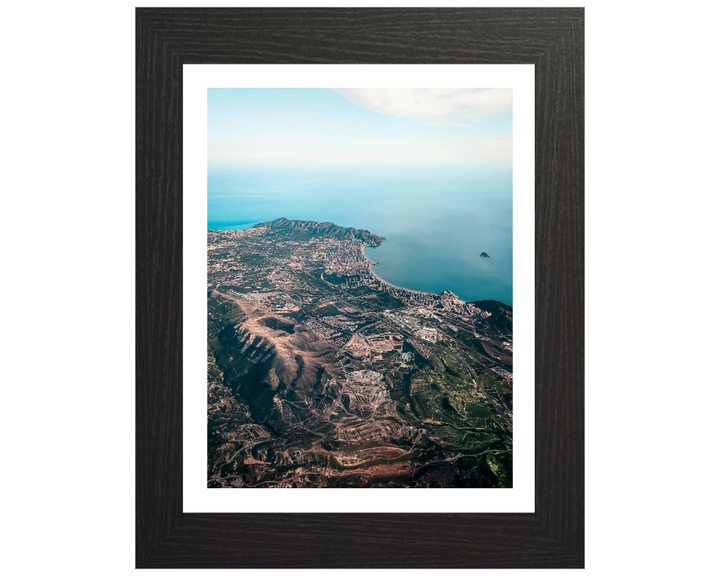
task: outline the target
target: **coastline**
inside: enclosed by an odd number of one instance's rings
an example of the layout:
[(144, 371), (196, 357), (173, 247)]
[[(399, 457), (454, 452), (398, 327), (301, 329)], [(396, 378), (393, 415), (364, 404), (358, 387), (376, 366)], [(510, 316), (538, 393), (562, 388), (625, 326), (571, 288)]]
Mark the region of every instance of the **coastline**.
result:
[[(425, 290), (412, 289), (389, 281), (381, 277), (373, 268), (379, 264), (367, 256), (366, 247), (378, 248), (386, 238), (375, 235), (367, 230), (341, 227), (329, 222), (301, 221), (290, 220), (286, 218), (279, 218), (274, 221), (252, 222), (242, 224), (219, 226), (212, 230), (240, 230), (257, 227), (261, 223), (273, 228), (297, 230), (303, 232), (322, 235), (326, 233), (333, 237), (339, 234), (344, 238), (350, 237), (360, 241), (363, 264), (361, 265), (367, 275), (364, 282), (378, 283), (383, 291), (394, 293), (397, 298), (403, 293), (412, 300), (423, 301), (427, 298), (438, 298), (445, 299), (450, 295), (455, 302), (462, 304), (470, 304), (477, 301), (492, 300), (513, 307), (502, 300), (477, 294), (478, 288), (484, 286), (484, 278), (475, 278), (475, 282), (458, 285), (459, 291), (464, 293), (466, 300), (452, 290), (453, 278), (457, 284), (457, 275), (450, 274), (450, 278), (437, 272), (438, 263), (433, 264), (433, 269), (437, 271), (434, 276), (419, 278), (421, 284)], [(415, 278), (414, 274), (400, 273), (400, 282), (406, 280), (412, 282)], [(407, 265), (407, 260), (394, 263), (401, 266)], [(414, 256), (422, 261), (423, 254)], [(394, 266), (390, 265), (389, 272), (393, 272)], [(405, 259), (412, 256), (405, 253)], [(449, 278), (451, 287), (447, 286)], [(428, 246), (431, 251), (434, 246)], [(393, 245), (390, 250), (396, 249)]]
[[(368, 271), (377, 281), (381, 283), (399, 290), (403, 290), (414, 294), (434, 296), (438, 296), (441, 294), (436, 294), (432, 293), (419, 291), (407, 288), (402, 286), (398, 286), (387, 281), (383, 279), (376, 274), (373, 269), (377, 264), (377, 263), (369, 259), (365, 253), (365, 249), (371, 246), (366, 245), (365, 244), (362, 249), (363, 256), (364, 256), (368, 264)], [(465, 303), (465, 301), (461, 300), (459, 301)]]
[[(465, 301), (448, 289), (436, 294), (434, 293), (420, 291), (411, 289), (393, 284), (383, 279), (376, 274), (373, 269), (378, 263), (368, 258), (365, 249), (373, 246), (364, 245), (362, 249), (362, 254), (366, 261), (368, 273), (381, 284), (402, 291), (408, 292), (413, 294), (426, 296), (441, 297), (443, 292), (450, 292), (457, 300), (459, 304), (468, 304), (487, 299), (479, 298), (473, 301)], [(512, 305), (498, 300), (492, 300), (511, 308), (512, 308)]]
[[(233, 224), (210, 222), (208, 224), (208, 230), (220, 230), (218, 231), (227, 230), (240, 230), (250, 228), (254, 226), (263, 222), (263, 221)], [(213, 226), (210, 225), (213, 224)]]

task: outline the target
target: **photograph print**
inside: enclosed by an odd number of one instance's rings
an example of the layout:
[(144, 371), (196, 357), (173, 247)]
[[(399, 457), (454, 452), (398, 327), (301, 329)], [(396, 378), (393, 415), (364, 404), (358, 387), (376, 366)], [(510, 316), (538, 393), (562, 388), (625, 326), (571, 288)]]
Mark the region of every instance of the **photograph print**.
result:
[(207, 488), (513, 488), (513, 90), (497, 88), (299, 88), (215, 88), (207, 90)]

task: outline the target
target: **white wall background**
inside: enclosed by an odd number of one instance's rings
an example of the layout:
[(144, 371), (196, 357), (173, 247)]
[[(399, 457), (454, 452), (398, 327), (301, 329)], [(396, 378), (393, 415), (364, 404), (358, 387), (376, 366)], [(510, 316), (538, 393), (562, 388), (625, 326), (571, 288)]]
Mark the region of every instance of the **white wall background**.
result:
[[(2, 481), (3, 573), (131, 574), (134, 558), (134, 2), (68, 2), (13, 3), (4, 6), (0, 39), (4, 56), (0, 135), (2, 142), (0, 233), (4, 274), (0, 284)], [(707, 574), (716, 570), (718, 496), (717, 491), (718, 324), (718, 176), (717, 31), (711, 2), (656, 3), (627, 1), (489, 2), (485, 5), (586, 6), (587, 29), (587, 341), (587, 574)], [(145, 5), (193, 6), (201, 2), (157, 1)], [(417, 1), (392, 5), (438, 5), (442, 3)], [(114, 473), (94, 475), (97, 465)], [(452, 5), (484, 5), (455, 0)], [(216, 0), (208, 5), (239, 5)]]

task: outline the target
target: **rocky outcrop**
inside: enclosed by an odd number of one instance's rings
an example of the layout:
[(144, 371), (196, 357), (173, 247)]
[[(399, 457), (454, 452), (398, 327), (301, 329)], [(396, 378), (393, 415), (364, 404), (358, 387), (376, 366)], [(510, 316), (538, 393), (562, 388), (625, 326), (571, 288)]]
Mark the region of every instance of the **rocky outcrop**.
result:
[(371, 246), (379, 246), (385, 238), (373, 234), (366, 230), (341, 227), (329, 222), (317, 222), (311, 221), (291, 220), (283, 217), (273, 221), (260, 223), (254, 226), (255, 228), (262, 227), (266, 227), (272, 230), (277, 230), (289, 233), (293, 236), (299, 239), (306, 239), (319, 236), (324, 236), (340, 240), (348, 240), (357, 239)]
[(219, 300), (229, 305), (226, 312), (228, 320), (216, 334), (210, 334), (209, 347), (219, 370), (223, 372), (223, 383), (250, 407), (255, 422), (262, 423), (273, 420), (272, 414), (276, 409), (275, 397), (300, 402), (319, 393), (324, 383), (341, 372), (341, 367), (336, 360), (334, 349), (311, 332), (301, 329), (297, 330), (292, 321), (272, 315), (260, 316), (254, 303), (237, 300), (216, 293), (217, 297), (210, 300)]
[(511, 335), (513, 330), (513, 308), (510, 306), (495, 300), (484, 300), (472, 302), (473, 305), (480, 309), (491, 313), (490, 317), (484, 320), (485, 324), (492, 326), (496, 330), (500, 333), (506, 333)]

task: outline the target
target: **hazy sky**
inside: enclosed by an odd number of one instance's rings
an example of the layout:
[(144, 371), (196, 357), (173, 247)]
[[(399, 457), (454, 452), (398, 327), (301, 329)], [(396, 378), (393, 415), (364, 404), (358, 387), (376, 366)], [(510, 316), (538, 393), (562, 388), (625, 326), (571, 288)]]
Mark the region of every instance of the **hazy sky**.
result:
[(208, 159), (212, 162), (276, 162), (299, 161), (337, 162), (448, 162), (499, 161), (512, 159), (512, 89), (422, 89), (208, 89)]

